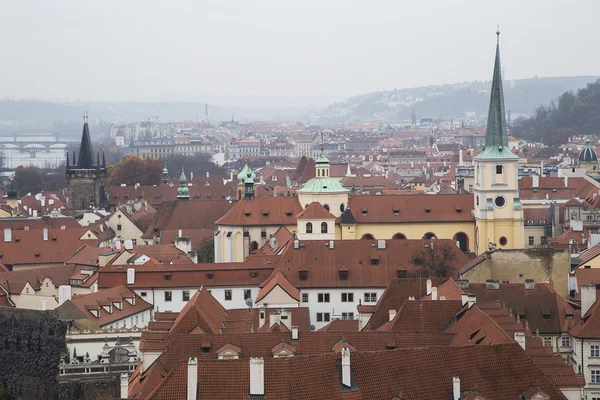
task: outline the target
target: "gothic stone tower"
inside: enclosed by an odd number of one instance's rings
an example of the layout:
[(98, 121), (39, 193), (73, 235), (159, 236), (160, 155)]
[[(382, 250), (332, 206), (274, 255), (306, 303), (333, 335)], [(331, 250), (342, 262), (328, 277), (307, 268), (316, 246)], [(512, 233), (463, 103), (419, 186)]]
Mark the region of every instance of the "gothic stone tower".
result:
[(107, 172), (104, 154), (102, 156), (102, 164), (100, 161), (100, 155), (98, 151), (95, 163), (88, 124), (86, 121), (84, 124), (81, 142), (79, 150), (79, 156), (75, 160), (75, 152), (73, 155), (73, 161), (71, 165), (69, 162), (69, 157), (67, 153), (66, 177), (68, 185), (69, 208), (72, 213), (79, 213), (94, 208), (106, 208), (106, 197), (104, 187), (105, 180)]
[(474, 202), (475, 200), (474, 216), (476, 224), (475, 236), (476, 240), (475, 248), (478, 255), (494, 245), (498, 248), (511, 249), (524, 248), (524, 233), (523, 210), (519, 197), (518, 182), (518, 156), (512, 153), (508, 146), (508, 139), (505, 115), (499, 47), (499, 31), (498, 35), (489, 111), (487, 125), (485, 146), (482, 152), (474, 157), (475, 171)]

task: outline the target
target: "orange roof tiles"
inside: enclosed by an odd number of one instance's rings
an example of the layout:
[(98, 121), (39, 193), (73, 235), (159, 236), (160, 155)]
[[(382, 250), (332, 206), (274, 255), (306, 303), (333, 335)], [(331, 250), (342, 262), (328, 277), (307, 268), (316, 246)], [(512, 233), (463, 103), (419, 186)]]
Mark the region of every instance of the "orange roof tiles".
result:
[(296, 215), (303, 211), (296, 197), (285, 197), (257, 197), (251, 200), (244, 199), (238, 202), (222, 217), (215, 222), (215, 224), (225, 226), (272, 225), (296, 225)]

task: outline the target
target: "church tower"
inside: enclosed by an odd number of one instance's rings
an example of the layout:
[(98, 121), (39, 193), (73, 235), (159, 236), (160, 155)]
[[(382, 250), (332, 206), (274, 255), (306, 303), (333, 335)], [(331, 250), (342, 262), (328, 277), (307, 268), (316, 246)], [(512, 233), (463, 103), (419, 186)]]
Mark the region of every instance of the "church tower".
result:
[(189, 189), (187, 185), (187, 180), (183, 165), (182, 164), (182, 168), (179, 180), (179, 186), (177, 190), (177, 199), (180, 200), (189, 200), (190, 197), (189, 193)]
[(482, 152), (474, 157), (475, 171), (474, 199), (475, 203), (474, 211), (475, 225), (475, 250), (478, 255), (492, 247), (507, 249), (519, 249), (524, 247), (524, 232), (523, 209), (519, 199), (518, 178), (518, 156), (512, 153), (508, 146), (508, 136), (505, 115), (499, 47), (499, 32), (498, 30), (496, 52), (486, 133), (485, 146)]
[(78, 158), (73, 154), (72, 164), (70, 164), (68, 154), (66, 164), (66, 176), (68, 188), (68, 202), (70, 211), (74, 213), (80, 213), (88, 210), (91, 208), (106, 208), (107, 202), (104, 186), (107, 173), (105, 160), (103, 155), (101, 164), (99, 151), (97, 155), (95, 163), (93, 151), (86, 114), (84, 119), (84, 123)]

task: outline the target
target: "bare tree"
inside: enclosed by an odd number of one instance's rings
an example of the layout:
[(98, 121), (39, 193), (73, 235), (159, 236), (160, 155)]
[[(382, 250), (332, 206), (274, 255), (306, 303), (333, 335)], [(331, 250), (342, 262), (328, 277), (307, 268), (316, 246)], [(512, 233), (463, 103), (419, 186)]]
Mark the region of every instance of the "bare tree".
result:
[(447, 243), (439, 244), (436, 240), (432, 240), (430, 246), (424, 248), (420, 255), (421, 266), (418, 273), (425, 277), (448, 277), (452, 276), (455, 270), (456, 253), (457, 249), (456, 247)]

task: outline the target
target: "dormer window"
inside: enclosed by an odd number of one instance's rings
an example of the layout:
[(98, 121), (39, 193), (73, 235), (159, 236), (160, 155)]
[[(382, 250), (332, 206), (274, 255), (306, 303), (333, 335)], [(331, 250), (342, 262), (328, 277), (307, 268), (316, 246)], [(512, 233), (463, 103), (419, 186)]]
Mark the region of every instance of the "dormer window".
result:
[(299, 279), (303, 281), (306, 281), (308, 278), (308, 270), (300, 270), (299, 273)]
[(368, 216), (368, 211), (369, 210), (365, 209), (360, 210), (362, 211), (362, 215), (366, 216), (367, 214)]
[(399, 209), (395, 208), (393, 210), (393, 215), (399, 215)]
[(339, 276), (340, 280), (348, 280), (349, 276), (349, 272), (347, 268), (343, 267), (341, 267), (346, 269), (340, 269), (339, 272)]
[(206, 278), (209, 279), (213, 279), (214, 277), (214, 272), (207, 272), (206, 274)]

